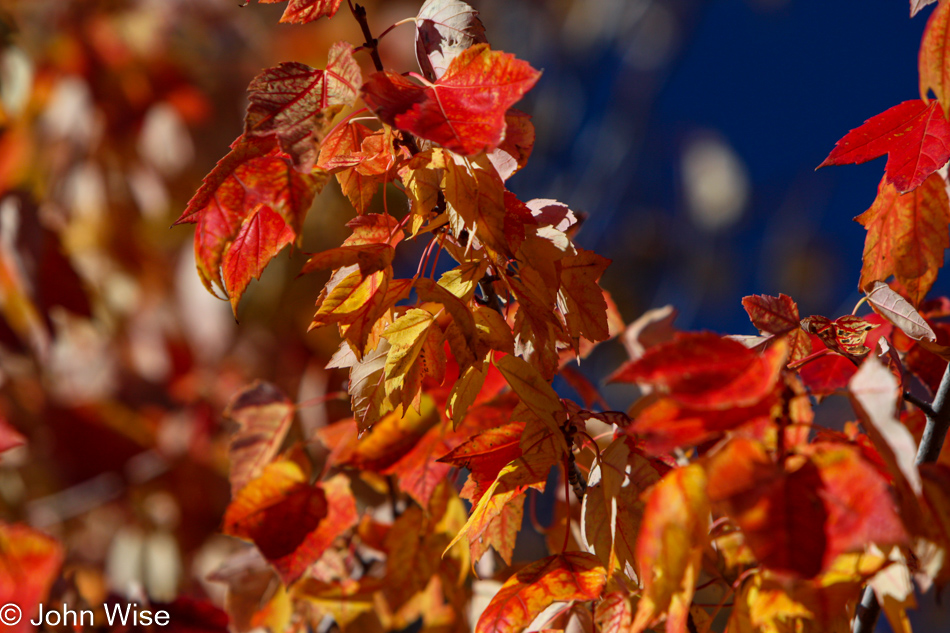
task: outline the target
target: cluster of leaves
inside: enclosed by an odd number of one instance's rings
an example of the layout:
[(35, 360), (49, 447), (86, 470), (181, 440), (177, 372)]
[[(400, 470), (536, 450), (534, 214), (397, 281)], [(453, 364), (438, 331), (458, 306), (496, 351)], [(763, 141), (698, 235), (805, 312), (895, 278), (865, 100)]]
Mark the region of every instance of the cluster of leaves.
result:
[[(234, 629), (306, 630), (328, 620), (341, 630), (400, 630), (419, 622), (425, 631), (512, 632), (532, 626), (565, 631), (572, 622), (603, 633), (653, 631), (849, 631), (863, 589), (870, 586), (894, 630), (907, 631), (916, 588), (942, 587), (950, 578), (950, 457), (933, 444), (950, 388), (950, 299), (927, 299), (948, 245), (950, 206), (941, 169), (950, 158), (947, 36), (950, 0), (942, 0), (929, 20), (921, 50), (921, 99), (895, 106), (844, 137), (823, 165), (889, 157), (876, 202), (859, 220), (868, 230), (860, 287), (873, 314), (801, 318), (796, 302), (787, 295), (746, 297), (742, 303), (758, 336), (677, 331), (672, 309), (653, 310), (625, 328), (608, 294), (597, 283), (609, 261), (573, 243), (583, 216), (552, 200), (520, 201), (505, 184), (528, 160), (535, 137), (529, 116), (512, 108), (541, 76), (531, 65), (490, 47), (476, 11), (460, 0), (427, 0), (413, 21), (420, 74), (385, 69), (363, 7), (348, 5), (367, 41), (357, 49), (345, 41), (331, 46), (323, 70), (292, 61), (266, 70), (251, 82), (244, 131), (194, 194), (177, 223), (196, 223), (194, 247), (199, 276), (207, 289), (228, 299), (235, 314), (248, 286), (283, 249), (301, 242), (305, 217), (333, 176), (355, 212), (342, 245), (309, 256), (301, 272), (331, 271), (317, 302), (310, 329), (335, 326), (343, 342), (326, 367), (347, 371), (350, 415), (321, 426), (311, 437), (294, 429), (302, 408), (271, 383), (257, 382), (240, 390), (224, 411), (234, 427), (228, 448), (230, 496), (220, 527), (224, 533), (253, 544), (214, 574), (229, 587), (226, 603)], [(65, 553), (57, 541), (23, 525), (2, 525), (0, 535), (10, 573), (0, 573), (0, 595), (15, 595), (25, 611), (46, 597)], [(630, 358), (610, 380), (637, 385), (642, 395), (626, 412), (608, 411), (598, 390), (570, 365), (620, 333)], [(832, 394), (847, 394), (856, 417), (840, 431), (816, 426), (814, 407)], [(281, 21), (304, 23), (337, 14), (342, 0), (289, 0)], [(514, 550), (526, 521), (545, 533), (549, 555), (522, 566)], [(548, 528), (539, 527), (533, 504), (558, 476), (555, 516)], [(422, 253), (414, 276), (396, 276), (399, 263), (421, 242)], [(559, 376), (580, 395), (580, 402), (560, 397), (551, 384)], [(23, 442), (13, 431), (0, 435), (0, 451)], [(406, 200), (405, 208), (389, 214), (387, 191)], [(455, 263), (435, 279), (442, 251)], [(31, 569), (32, 583), (16, 583), (19, 569)], [(365, 51), (375, 67), (368, 75), (358, 61)], [(491, 593), (487, 605), (474, 605), (479, 592)], [(383, 213), (372, 212), (382, 189)]]
[[(760, 336), (740, 338), (675, 331), (670, 314), (647, 314), (624, 332), (631, 358), (611, 379), (638, 385), (645, 395), (626, 413), (599, 410), (597, 390), (566, 365), (620, 330), (609, 296), (595, 284), (609, 261), (572, 243), (579, 217), (563, 205), (546, 199), (523, 203), (504, 186), (532, 152), (533, 132), (529, 117), (512, 108), (541, 74), (520, 60), (490, 48), (475, 10), (459, 0), (428, 0), (414, 20), (420, 75), (406, 76), (384, 69), (362, 8), (351, 6), (377, 70), (364, 79), (350, 44), (335, 44), (322, 71), (291, 62), (265, 71), (251, 83), (244, 132), (205, 181), (178, 222), (194, 222), (197, 268), (207, 288), (225, 293), (235, 309), (248, 284), (281, 249), (299, 239), (304, 213), (333, 174), (357, 213), (342, 246), (310, 256), (302, 272), (331, 269), (310, 328), (336, 325), (343, 342), (327, 367), (348, 369), (352, 415), (317, 431), (329, 454), (315, 465), (298, 444), (280, 453), (294, 414), (292, 402), (268, 384), (256, 384), (239, 394), (226, 414), (239, 425), (230, 448), (232, 498), (223, 531), (254, 542), (288, 589), (280, 598), (331, 615), (341, 628), (399, 628), (419, 618), (428, 629), (465, 630), (470, 568), (491, 549), (510, 566), (528, 495), (543, 490), (554, 470), (582, 501), (571, 509), (569, 495), (548, 536), (551, 554), (511, 573), (473, 625), (481, 633), (522, 630), (533, 623), (559, 630), (575, 619), (597, 631), (708, 630), (722, 611), (729, 631), (848, 630), (863, 586), (870, 582), (894, 628), (908, 631), (906, 609), (914, 604), (913, 576), (924, 589), (948, 577), (950, 470), (914, 462), (916, 420), (930, 405), (904, 403), (912, 376), (936, 393), (946, 361), (946, 300), (924, 302), (947, 248), (950, 209), (940, 168), (950, 159), (944, 83), (950, 64), (944, 53), (950, 2), (942, 2), (930, 20), (921, 53), (921, 100), (893, 107), (843, 138), (823, 166), (890, 156), (876, 202), (858, 221), (869, 229), (860, 284), (875, 315), (801, 318), (794, 300), (784, 295), (747, 297), (743, 303)], [(849, 395), (858, 419), (839, 432), (814, 426), (813, 402), (842, 391)], [(400, 190), (409, 201), (403, 218), (368, 212), (380, 186)], [(413, 278), (395, 277), (396, 251), (417, 240), (427, 243)], [(334, 13), (340, 3), (291, 2), (283, 19), (303, 22)], [(357, 483), (389, 494), (389, 519), (358, 505)], [(560, 372), (583, 396), (581, 404), (557, 396), (550, 383)], [(436, 263), (442, 250), (457, 264), (435, 280)], [(468, 474), (459, 491), (452, 483), (459, 472)]]

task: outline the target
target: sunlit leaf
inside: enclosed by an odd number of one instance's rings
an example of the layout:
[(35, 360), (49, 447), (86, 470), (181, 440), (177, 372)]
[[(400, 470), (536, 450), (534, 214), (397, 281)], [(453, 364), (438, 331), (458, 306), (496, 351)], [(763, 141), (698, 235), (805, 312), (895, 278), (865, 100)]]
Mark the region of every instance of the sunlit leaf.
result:
[(550, 604), (557, 601), (586, 601), (598, 598), (606, 582), (605, 572), (597, 558), (589, 554), (578, 552), (568, 552), (539, 560), (524, 568), (508, 579), (483, 612), (475, 628), (476, 633), (501, 633), (523, 629)]
[(333, 118), (343, 107), (351, 105), (357, 97), (362, 78), (359, 66), (354, 59), (352, 46), (344, 42), (339, 42), (330, 48), (326, 70), (317, 70), (297, 62), (287, 62), (266, 70), (255, 78), (248, 87), (249, 106), (245, 126), (245, 135), (250, 136), (275, 135), (282, 150), (293, 158), (294, 163), (301, 172), (310, 172), (316, 160), (318, 145)]
[[(4, 629), (18, 633), (23, 633), (36, 629), (29, 622), (35, 619), (40, 605), (44, 603), (63, 562), (65, 553), (63, 547), (58, 541), (47, 535), (23, 524), (0, 524), (0, 549), (4, 553), (0, 558), (0, 600), (3, 604)], [(22, 619), (17, 623), (10, 624), (8, 618), (12, 619), (8, 609), (11, 604), (17, 606), (22, 614)], [(48, 612), (50, 606), (43, 604)]]
[(258, 2), (266, 4), (288, 1), (288, 5), (279, 21), (283, 23), (291, 23), (304, 24), (318, 19), (322, 17), (333, 17), (339, 8), (342, 0), (258, 0)]
[(492, 50), (485, 44), (477, 44), (456, 55), (442, 76), (429, 87), (422, 87), (397, 74), (388, 71), (373, 73), (363, 87), (363, 99), (384, 122), (438, 144), (461, 155), (472, 155), (497, 147), (503, 138), (505, 127), (505, 114), (538, 80), (540, 73), (512, 55)]
[(904, 102), (873, 117), (838, 141), (835, 148), (820, 166), (860, 163), (888, 154), (885, 180), (901, 194), (917, 188), (933, 173), (950, 159), (950, 128), (942, 110), (935, 101), (927, 104), (920, 100)]
[(478, 12), (467, 4), (459, 0), (426, 0), (420, 9), (416, 19), (415, 47), (417, 60), (424, 76), (433, 82), (444, 75), (452, 60), (465, 50), (478, 43), (487, 43), (484, 27), (478, 17)]
[(906, 290), (912, 304), (919, 305), (931, 287), (943, 262), (945, 250), (950, 243), (948, 228), (950, 224), (950, 208), (944, 179), (938, 174), (933, 174), (907, 195), (901, 195), (898, 189), (882, 180), (875, 201), (869, 209), (855, 219), (867, 229), (863, 258), (864, 262), (859, 287), (865, 289), (874, 281), (885, 281), (893, 274)]

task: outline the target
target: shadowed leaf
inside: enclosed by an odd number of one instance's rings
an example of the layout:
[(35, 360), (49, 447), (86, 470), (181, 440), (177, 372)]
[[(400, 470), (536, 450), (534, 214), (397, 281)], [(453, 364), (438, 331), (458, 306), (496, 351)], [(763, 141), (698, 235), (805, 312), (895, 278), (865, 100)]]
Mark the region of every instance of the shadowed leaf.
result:
[(233, 398), (223, 415), (239, 425), (232, 436), (228, 451), (231, 464), (230, 476), (232, 497), (250, 481), (260, 475), (266, 465), (274, 458), (290, 427), (294, 414), (294, 405), (276, 386), (265, 382), (258, 382), (241, 391)]

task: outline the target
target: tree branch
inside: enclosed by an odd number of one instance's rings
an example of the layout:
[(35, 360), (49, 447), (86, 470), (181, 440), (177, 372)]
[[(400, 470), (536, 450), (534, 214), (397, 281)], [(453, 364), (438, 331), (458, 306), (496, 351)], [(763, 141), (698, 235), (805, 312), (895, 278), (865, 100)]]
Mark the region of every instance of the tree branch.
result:
[[(919, 465), (936, 461), (942, 449), (950, 424), (950, 364), (948, 364), (932, 404), (925, 408), (908, 398), (908, 394), (904, 393), (904, 398), (918, 405), (927, 415), (926, 426), (918, 450), (915, 462)], [(871, 587), (866, 587), (853, 624), (853, 633), (872, 633), (880, 613), (880, 606)]]
[(348, 0), (349, 6), (354, 17), (358, 22), (366, 42), (362, 46), (369, 50), (376, 70), (382, 72), (384, 69), (378, 50), (378, 40), (372, 36), (368, 23), (366, 9), (359, 4), (354, 5), (352, 0)]

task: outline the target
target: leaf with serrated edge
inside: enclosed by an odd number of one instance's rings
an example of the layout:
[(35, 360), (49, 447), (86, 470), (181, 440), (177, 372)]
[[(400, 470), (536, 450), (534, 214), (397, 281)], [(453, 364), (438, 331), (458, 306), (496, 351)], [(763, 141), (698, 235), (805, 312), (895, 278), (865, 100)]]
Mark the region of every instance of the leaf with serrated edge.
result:
[(475, 628), (475, 633), (505, 633), (522, 630), (549, 605), (557, 601), (587, 601), (599, 598), (606, 583), (606, 573), (597, 558), (589, 554), (578, 552), (568, 552), (539, 560), (522, 569), (508, 579), (483, 612)]
[(936, 341), (936, 335), (933, 330), (920, 314), (909, 302), (883, 282), (875, 281), (866, 291), (868, 301), (880, 314), (914, 340), (921, 340)]
[(921, 99), (926, 102), (928, 98), (928, 92), (932, 89), (943, 110), (945, 117), (950, 115), (950, 41), (948, 29), (950, 25), (950, 4), (944, 2), (933, 12), (928, 20), (921, 43), (919, 53), (919, 87)]
[(290, 23), (303, 24), (314, 21), (322, 17), (333, 17), (339, 8), (342, 0), (257, 0), (263, 4), (270, 4), (288, 1), (288, 4), (280, 20), (281, 23)]
[(950, 244), (948, 229), (950, 225), (950, 208), (944, 179), (938, 174), (933, 174), (920, 186), (906, 195), (900, 195), (897, 189), (882, 180), (875, 200), (869, 210), (854, 219), (868, 229), (863, 254), (863, 264), (859, 287), (866, 288), (872, 281), (884, 281), (893, 274), (906, 289), (912, 304), (919, 305), (931, 287), (943, 263), (945, 250)]
[(299, 62), (287, 62), (266, 70), (255, 78), (248, 87), (249, 106), (245, 123), (245, 133), (250, 136), (275, 135), (282, 150), (292, 156), (295, 164), (302, 173), (312, 169), (316, 160), (319, 143), (334, 116), (344, 107), (351, 105), (357, 97), (362, 78), (359, 66), (354, 59), (352, 45), (339, 41), (330, 48), (326, 70), (317, 70)]
[(556, 393), (551, 386), (534, 367), (516, 356), (508, 355), (496, 360), (495, 364), (503, 375), (511, 388), (521, 400), (552, 432), (561, 437), (560, 424), (566, 417), (565, 410)]
[(929, 176), (945, 164), (950, 156), (950, 125), (936, 101), (928, 105), (921, 100), (905, 101), (873, 117), (838, 141), (834, 149), (819, 167), (866, 162), (888, 153), (888, 159), (885, 169), (885, 178), (901, 194), (915, 189)]
[(490, 49), (487, 44), (478, 44), (460, 53), (452, 60), (444, 75), (428, 87), (420, 86), (393, 72), (377, 72), (370, 76), (362, 88), (364, 102), (386, 123), (437, 143), (447, 149), (465, 156), (471, 156), (497, 147), (503, 139), (505, 128), (505, 114), (538, 80), (540, 73), (512, 55)]
[(294, 231), (287, 225), (282, 217), (267, 206), (261, 204), (245, 220), (224, 254), (222, 262), (222, 278), (228, 293), (233, 313), (237, 315), (237, 307), (240, 300), (252, 279), (258, 279), (266, 266), (284, 247), (292, 243), (295, 238)]
[(235, 395), (224, 411), (224, 416), (237, 424), (238, 428), (233, 432), (228, 450), (231, 465), (230, 476), (232, 497), (251, 480), (259, 475), (276, 454), (286, 435), (294, 416), (295, 405), (275, 386), (266, 382), (256, 382)]
[(223, 290), (226, 286), (220, 270), (225, 253), (249, 217), (265, 205), (280, 216), (295, 236), (299, 235), (306, 214), (316, 193), (321, 189), (326, 180), (325, 174), (300, 174), (274, 144), (273, 139), (246, 139), (242, 136), (233, 143), (229, 152), (204, 179), (202, 185), (189, 202), (184, 212), (175, 224), (196, 223), (195, 238), (195, 257), (200, 278), (207, 289), (214, 294), (214, 285)]
[(706, 495), (706, 476), (701, 466), (693, 464), (671, 471), (647, 493), (646, 506), (636, 547), (636, 553), (643, 592), (630, 633), (641, 633), (658, 619), (661, 614), (667, 613), (667, 631), (686, 631), (688, 612), (701, 564), (703, 548), (707, 538), (709, 515), (709, 502)]

